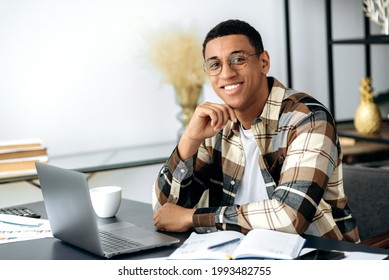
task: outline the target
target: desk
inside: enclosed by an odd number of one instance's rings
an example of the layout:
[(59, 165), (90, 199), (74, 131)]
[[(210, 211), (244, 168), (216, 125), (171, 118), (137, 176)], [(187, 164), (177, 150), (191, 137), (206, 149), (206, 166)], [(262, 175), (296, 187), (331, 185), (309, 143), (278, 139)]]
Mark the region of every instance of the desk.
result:
[[(52, 259), (67, 260), (73, 259), (74, 260), (83, 259), (87, 260), (104, 259), (100, 257), (70, 245), (55, 238), (41, 239), (4, 244), (0, 245), (0, 259), (41, 260), (48, 260)], [(152, 209), (150, 204), (143, 203), (124, 199), (115, 218), (102, 219), (98, 219), (101, 224), (114, 222), (120, 220), (124, 220), (149, 229), (155, 229), (152, 220)], [(171, 233), (169, 235), (179, 238), (181, 242), (173, 245), (145, 251), (124, 255), (114, 257), (114, 259), (134, 259), (157, 258), (167, 256), (173, 252), (189, 235), (186, 233)], [(34, 203), (27, 204), (25, 205), (36, 211), (44, 218), (48, 219), (43, 201)]]
[[(56, 166), (77, 171), (86, 173), (111, 170), (132, 167), (155, 164), (162, 163), (166, 161), (177, 144), (173, 142), (169, 142), (167, 143), (163, 143), (130, 147), (126, 147), (108, 150), (58, 156), (51, 157), (49, 153), (49, 163)], [(11, 177), (5, 178), (0, 178), (0, 183), (4, 183), (18, 181), (29, 181), (37, 179), (36, 173), (32, 175)]]
[[(0, 245), (0, 259), (17, 260), (49, 260), (53, 259), (64, 260), (86, 260), (101, 259), (101, 258), (85, 251), (67, 244), (54, 238), (41, 239), (4, 244)], [(152, 223), (152, 212), (151, 205), (139, 202), (127, 200), (123, 200), (116, 218), (104, 219), (100, 219), (99, 222), (104, 223), (109, 223), (118, 220), (125, 220), (130, 222), (151, 229), (155, 229)], [(352, 251), (356, 251), (385, 254), (389, 254), (389, 250), (387, 250), (359, 245), (348, 242), (327, 239), (310, 236), (304, 236), (307, 240), (305, 247), (331, 250)], [(177, 243), (171, 246), (158, 248), (114, 257), (113, 259), (120, 259), (137, 260), (149, 258), (159, 258), (168, 256), (177, 248), (181, 245), (184, 240), (189, 236), (189, 233), (168, 233), (170, 235), (180, 239), (180, 243)], [(38, 202), (25, 205), (41, 214), (43, 218), (47, 218), (43, 202)]]

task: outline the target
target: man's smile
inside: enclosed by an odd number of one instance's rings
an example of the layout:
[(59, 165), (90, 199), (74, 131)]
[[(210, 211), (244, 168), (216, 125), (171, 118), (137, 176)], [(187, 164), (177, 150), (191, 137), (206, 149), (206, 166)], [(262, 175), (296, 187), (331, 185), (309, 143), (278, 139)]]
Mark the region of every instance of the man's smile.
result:
[(231, 91), (236, 89), (242, 85), (242, 83), (237, 83), (235, 84), (234, 84), (222, 86), (223, 89), (227, 91)]

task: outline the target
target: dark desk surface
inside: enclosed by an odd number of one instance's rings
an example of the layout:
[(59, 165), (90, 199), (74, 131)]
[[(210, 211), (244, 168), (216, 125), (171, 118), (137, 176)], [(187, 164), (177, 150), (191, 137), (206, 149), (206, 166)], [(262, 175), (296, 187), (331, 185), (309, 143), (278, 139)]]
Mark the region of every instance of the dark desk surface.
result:
[[(48, 260), (52, 259), (63, 260), (76, 260), (80, 259), (91, 260), (101, 258), (85, 251), (72, 246), (55, 238), (40, 239), (4, 244), (0, 245), (0, 259), (7, 260)], [(127, 200), (123, 200), (116, 218), (106, 219), (100, 219), (99, 222), (104, 223), (109, 223), (118, 220), (125, 220), (150, 229), (154, 229), (152, 222), (152, 212), (151, 205), (139, 202)], [(329, 250), (352, 251), (356, 251), (385, 254), (389, 254), (389, 250), (380, 249), (346, 242), (327, 239), (310, 236), (305, 236), (307, 240), (305, 247)], [(181, 242), (170, 246), (123, 255), (114, 257), (113, 259), (131, 259), (136, 260), (151, 258), (161, 258), (166, 257), (172, 253), (189, 235), (189, 233), (169, 233), (169, 235), (179, 238)], [(38, 202), (25, 205), (41, 214), (43, 218), (47, 218), (43, 202)]]
[[(83, 259), (87, 260), (104, 259), (54, 238), (41, 239), (2, 244), (0, 246), (0, 259), (4, 259), (13, 260), (17, 259), (22, 260), (48, 260), (52, 259), (63, 260), (74, 260)], [(120, 220), (125, 220), (140, 226), (150, 229), (155, 229), (152, 220), (152, 209), (150, 204), (143, 203), (124, 199), (121, 204), (119, 211), (115, 218), (99, 219), (99, 223), (108, 223)], [(135, 259), (158, 258), (168, 256), (188, 237), (187, 233), (182, 234), (172, 233), (169, 235), (179, 238), (181, 242), (170, 246), (133, 253), (114, 257), (113, 259)], [(42, 218), (48, 219), (43, 202), (38, 202), (25, 205), (41, 214)]]

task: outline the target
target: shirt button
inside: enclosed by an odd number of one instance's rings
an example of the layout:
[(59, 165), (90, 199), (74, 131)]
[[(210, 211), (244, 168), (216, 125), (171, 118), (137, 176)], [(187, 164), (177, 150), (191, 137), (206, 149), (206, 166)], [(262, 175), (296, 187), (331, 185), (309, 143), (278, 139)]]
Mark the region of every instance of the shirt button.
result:
[(233, 179), (231, 182), (231, 185), (235, 185), (235, 181)]
[(182, 173), (185, 173), (185, 169), (180, 169), (181, 174)]

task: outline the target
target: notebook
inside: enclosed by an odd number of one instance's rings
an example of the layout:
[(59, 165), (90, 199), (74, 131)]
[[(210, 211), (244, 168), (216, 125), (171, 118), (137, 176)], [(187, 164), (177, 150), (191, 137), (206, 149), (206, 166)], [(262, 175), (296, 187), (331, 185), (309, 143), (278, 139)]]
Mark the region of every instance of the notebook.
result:
[(110, 258), (116, 255), (144, 250), (173, 244), (179, 242), (179, 239), (171, 237), (165, 234), (134, 225), (133, 223), (119, 221), (102, 225), (98, 225), (98, 219), (93, 209), (92, 203), (90, 198), (89, 189), (85, 174), (71, 170), (65, 169), (50, 165), (36, 162), (37, 172), (49, 221), (53, 236), (63, 241), (103, 257)]

